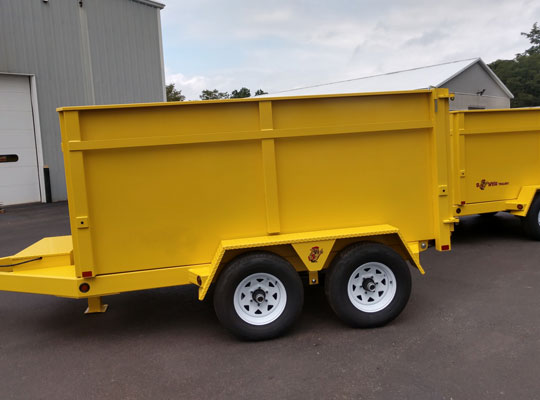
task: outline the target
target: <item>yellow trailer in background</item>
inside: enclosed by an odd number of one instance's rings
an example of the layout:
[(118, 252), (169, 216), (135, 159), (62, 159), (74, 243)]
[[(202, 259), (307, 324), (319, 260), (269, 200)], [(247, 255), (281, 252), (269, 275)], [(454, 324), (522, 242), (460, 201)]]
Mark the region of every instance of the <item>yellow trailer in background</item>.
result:
[(377, 327), (395, 318), (407, 304), (412, 284), (406, 260), (422, 272), (419, 255), (432, 242), (438, 250), (449, 250), (453, 222), (448, 92), (445, 88), (405, 92), (109, 106), (68, 107), (59, 109), (72, 236), (44, 239), (14, 256), (0, 259), (0, 290), (47, 294), (89, 300), (88, 312), (105, 311), (101, 296), (128, 291), (191, 284), (199, 286), (199, 299), (204, 299), (211, 285), (215, 283), (214, 304), (218, 318), (232, 333), (251, 340), (275, 337), (290, 327), (302, 309), (303, 287), (299, 272), (304, 272), (310, 284), (318, 284), (320, 271), (328, 269), (325, 289), (331, 306), (340, 318), (354, 327)]
[(453, 168), (453, 179), (454, 183), (453, 198), (455, 216), (495, 213), (501, 211), (507, 211), (522, 218), (524, 228), (528, 234), (536, 240), (540, 240), (540, 197), (535, 196), (540, 187), (540, 108), (519, 108), (517, 109), (457, 111), (451, 113)]

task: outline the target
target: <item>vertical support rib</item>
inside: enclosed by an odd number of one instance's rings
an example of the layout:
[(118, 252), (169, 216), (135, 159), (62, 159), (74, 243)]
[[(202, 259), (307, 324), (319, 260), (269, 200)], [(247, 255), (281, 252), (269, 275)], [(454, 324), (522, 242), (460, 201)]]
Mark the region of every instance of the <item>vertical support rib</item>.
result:
[[(66, 178), (68, 193), (68, 199), (70, 206), (70, 219), (74, 250), (74, 259), (78, 278), (82, 276), (88, 277), (95, 276), (92, 243), (91, 238), (89, 214), (84, 161), (82, 151), (70, 151), (67, 146), (63, 146), (64, 156), (66, 167)], [(64, 113), (64, 144), (69, 140), (81, 140), (79, 119), (79, 115), (77, 111), (69, 111)]]
[[(275, 152), (275, 144), (274, 139), (264, 139), (261, 141), (262, 147), (262, 159), (264, 180), (265, 198), (267, 221), (267, 232), (270, 234), (276, 234), (280, 232), (278, 189)], [(272, 105), (271, 101), (259, 101), (260, 131), (268, 131), (273, 130)]]
[[(435, 223), (434, 229), (436, 250), (450, 250), (450, 224), (443, 222), (452, 217), (451, 198), (447, 194), (452, 192), (452, 180), (449, 179), (452, 169), (450, 154), (450, 135), (448, 101), (449, 96), (447, 89), (434, 89), (431, 94), (431, 113), (433, 121), (432, 142), (432, 152), (435, 162), (435, 167), (432, 172), (434, 187), (433, 197), (434, 201)], [(437, 101), (437, 105), (435, 108), (435, 101)]]

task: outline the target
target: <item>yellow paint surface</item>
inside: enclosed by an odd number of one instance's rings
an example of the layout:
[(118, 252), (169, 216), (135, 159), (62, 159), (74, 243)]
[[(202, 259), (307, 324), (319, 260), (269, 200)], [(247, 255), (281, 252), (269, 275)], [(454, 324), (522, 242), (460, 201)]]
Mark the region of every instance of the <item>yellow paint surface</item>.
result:
[(454, 203), (459, 207), (463, 201), (462, 215), (495, 211), (512, 210), (511, 203), (519, 198), (528, 206), (536, 191), (523, 191), (524, 187), (540, 186), (540, 109), (509, 109), (500, 110), (464, 111), (452, 113), (453, 124), (453, 143), (454, 167), (453, 172), (456, 189), (454, 193)]
[[(59, 109), (68, 194), (72, 239), (61, 239), (62, 243), (72, 242), (52, 265), (44, 259), (11, 272), (0, 272), (0, 289), (83, 297), (178, 284), (196, 283), (201, 285), (201, 297), (206, 292), (226, 249), (247, 249), (272, 243), (287, 244), (339, 238), (339, 232), (360, 236), (382, 233), (387, 227), (397, 235), (418, 267), (418, 241), (435, 240), (437, 250), (450, 245), (450, 226), (452, 221), (449, 119), (447, 89), (402, 92), (176, 103), (73, 107)], [(77, 291), (83, 273), (92, 275), (92, 293), (82, 295)], [(39, 287), (43, 275), (49, 287)], [(307, 251), (297, 244), (300, 253)], [(329, 251), (321, 253), (322, 261)]]

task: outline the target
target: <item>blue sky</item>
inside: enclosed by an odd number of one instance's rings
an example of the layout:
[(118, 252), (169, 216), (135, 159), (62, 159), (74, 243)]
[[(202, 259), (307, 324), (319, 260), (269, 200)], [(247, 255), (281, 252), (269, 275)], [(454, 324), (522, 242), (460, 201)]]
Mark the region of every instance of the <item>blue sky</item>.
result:
[(499, 58), (508, 59), (529, 47), (527, 39), (519, 35), (522, 31), (529, 31), (533, 23), (540, 20), (540, 1), (526, 0), (499, 1), (495, 0), (455, 0), (447, 2), (416, 0), (363, 1), (343, 0), (322, 1), (292, 0), (256, 1), (226, 0), (165, 0), (166, 8), (161, 12), (166, 78), (168, 83), (173, 82), (190, 99), (197, 99), (202, 89), (216, 89), (228, 92), (246, 86), (253, 91), (259, 88), (272, 92), (293, 88), (475, 57), (482, 57), (487, 63)]

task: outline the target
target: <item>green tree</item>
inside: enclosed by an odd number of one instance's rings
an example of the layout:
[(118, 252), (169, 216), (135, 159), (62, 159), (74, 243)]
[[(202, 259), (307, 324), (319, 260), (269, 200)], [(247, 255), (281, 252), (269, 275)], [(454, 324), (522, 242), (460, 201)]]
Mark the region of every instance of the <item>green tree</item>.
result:
[(532, 46), (523, 53), (519, 54), (512, 60), (497, 60), (488, 65), (504, 83), (515, 96), (511, 103), (511, 107), (521, 107), (540, 106), (540, 29), (536, 22), (529, 33), (521, 33), (528, 38)]
[(231, 93), (230, 99), (231, 98), (246, 98), (251, 97), (251, 93), (249, 89), (244, 87), (243, 87), (239, 90), (233, 90)]
[(181, 90), (177, 90), (174, 83), (170, 84), (166, 85), (166, 98), (168, 102), (173, 101), (184, 101), (186, 96), (182, 95)]
[(540, 26), (539, 28), (536, 22), (535, 22), (530, 32), (528, 33), (522, 32), (521, 35), (527, 37), (532, 45), (523, 55), (531, 55), (540, 53)]
[(215, 100), (226, 99), (230, 98), (230, 95), (226, 92), (220, 92), (216, 89), (212, 90), (203, 90), (200, 96), (199, 96), (201, 100)]
[(255, 96), (263, 95), (265, 94), (269, 94), (261, 89), (259, 89), (255, 92)]

